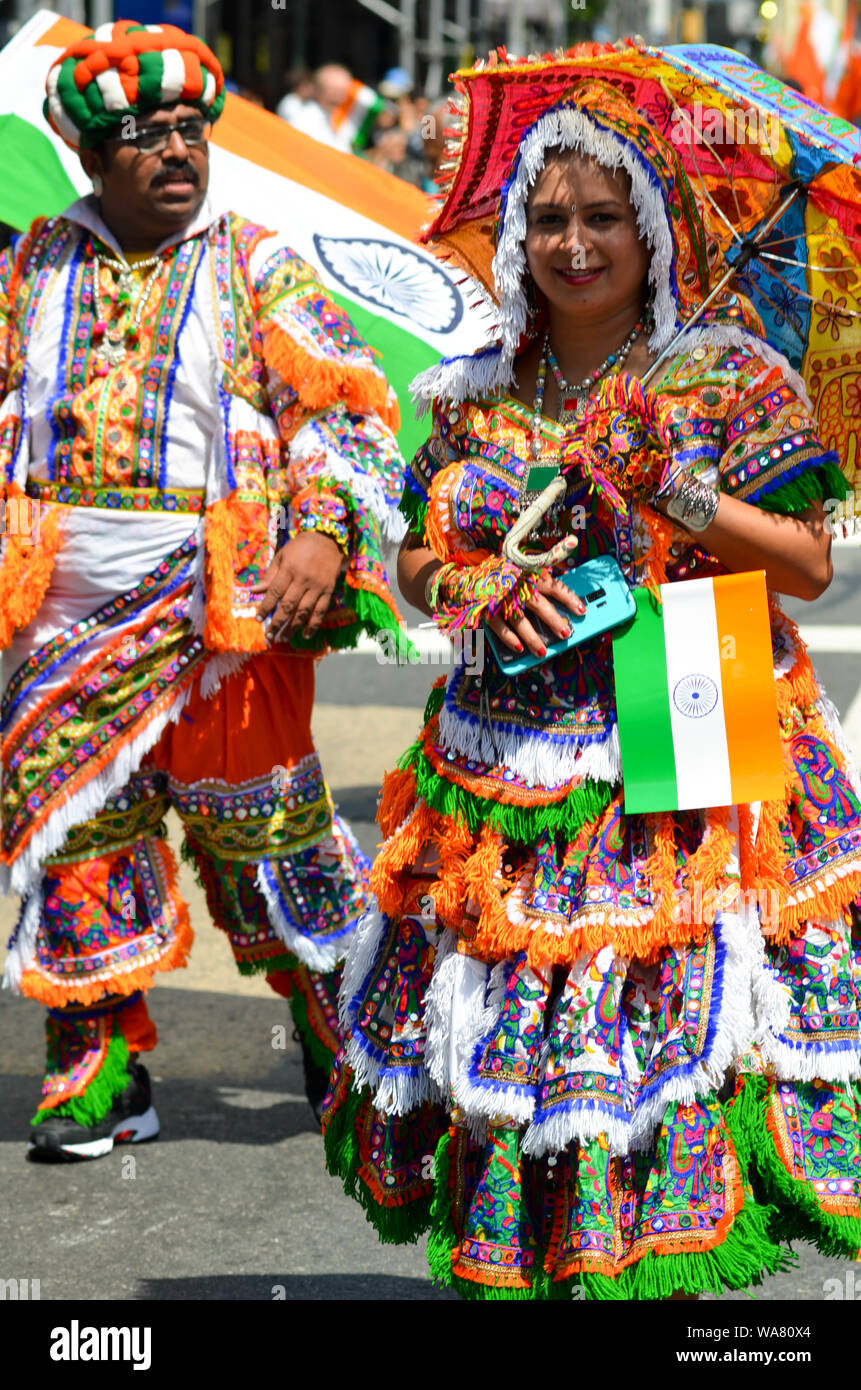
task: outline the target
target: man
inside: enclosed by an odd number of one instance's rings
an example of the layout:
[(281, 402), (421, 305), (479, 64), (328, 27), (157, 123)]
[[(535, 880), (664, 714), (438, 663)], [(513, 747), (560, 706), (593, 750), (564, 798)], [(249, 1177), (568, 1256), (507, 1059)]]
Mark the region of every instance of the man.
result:
[(192, 933), (161, 819), (171, 805), (183, 820), (186, 849), (202, 880), (213, 919), (227, 932), (241, 972), (262, 971), (278, 994), (289, 995), (306, 1054), (324, 1068), (336, 1044), (334, 972), (365, 903), (367, 864), (332, 805), (310, 734), (314, 654), (393, 624), (394, 608), (381, 560), (380, 531), (392, 520), (403, 468), (392, 433), (398, 408), (372, 355), (302, 261), (265, 230), (209, 203), (207, 138), (224, 102), (222, 71), (208, 47), (176, 28), (118, 22), (72, 45), (49, 72), (46, 116), (79, 155), (95, 191), (57, 218), (39, 220), (0, 257), (0, 450), (7, 517), (31, 509), (30, 526), (6, 527), (0, 582), (0, 645), (4, 646), (3, 861), (6, 886), (24, 895), (5, 982), (47, 1005), (48, 1062), (29, 1147), (37, 1158), (99, 1157), (120, 1137), (138, 1142), (159, 1132), (145, 1070), (135, 1058), (157, 1041), (143, 998), (156, 973), (184, 964)]
[(377, 93), (354, 78), (347, 68), (337, 64), (325, 64), (313, 74), (313, 96), (284, 118), (295, 128), (323, 143), (346, 152), (359, 152), (368, 146), (378, 116), (385, 105)]

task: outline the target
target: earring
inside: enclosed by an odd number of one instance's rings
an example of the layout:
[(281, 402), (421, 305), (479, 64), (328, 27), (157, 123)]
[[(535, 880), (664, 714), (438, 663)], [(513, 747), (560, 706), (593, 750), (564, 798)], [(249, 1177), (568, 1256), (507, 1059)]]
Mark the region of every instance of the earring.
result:
[(571, 207), (571, 211), (573, 215), (577, 215), (576, 214), (577, 211), (576, 204), (572, 203)]
[(524, 279), (524, 291), (527, 307), (527, 316), (531, 327), (537, 316), (537, 308), (536, 287), (533, 279), (531, 273), (527, 272)]
[(100, 198), (103, 192), (103, 180), (99, 174), (94, 174), (92, 177), (92, 182), (94, 195), (98, 198)]

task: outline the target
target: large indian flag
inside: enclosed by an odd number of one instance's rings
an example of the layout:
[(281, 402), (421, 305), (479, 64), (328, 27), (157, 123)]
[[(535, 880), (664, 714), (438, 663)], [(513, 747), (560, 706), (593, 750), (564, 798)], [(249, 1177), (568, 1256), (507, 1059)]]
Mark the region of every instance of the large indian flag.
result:
[(630, 627), (613, 640), (615, 681), (626, 813), (729, 805), (781, 798), (784, 794), (783, 762), (779, 735), (765, 575), (761, 571), (660, 585), (661, 604), (645, 589), (636, 590), (637, 615)]
[[(401, 401), (403, 423), (399, 442), (408, 458), (426, 434), (427, 426), (415, 422), (406, 387), (414, 374), (445, 356), (475, 350), (487, 334), (488, 309), (469, 305), (478, 293), (469, 281), (466, 287), (414, 240), (426, 215), (426, 197), (418, 190), (357, 157), (331, 149), (289, 127), (277, 117), (230, 93), (212, 138), (211, 185), (215, 205), (231, 209), (280, 233), (288, 244), (317, 267), (329, 292), (347, 310), (360, 332), (380, 351), (382, 364)], [(24, 230), (36, 216), (57, 214), (91, 188), (76, 157), (51, 131), (41, 113), (47, 70), (61, 51), (88, 30), (78, 24), (42, 10), (26, 23), (0, 53), (0, 220)]]

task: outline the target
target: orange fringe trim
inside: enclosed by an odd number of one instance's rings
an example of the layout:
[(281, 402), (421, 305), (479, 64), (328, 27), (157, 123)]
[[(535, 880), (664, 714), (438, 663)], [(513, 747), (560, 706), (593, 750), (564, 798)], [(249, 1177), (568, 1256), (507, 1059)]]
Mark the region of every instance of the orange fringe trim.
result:
[(667, 565), (673, 533), (673, 524), (660, 514), (644, 506), (640, 510), (650, 536), (651, 544), (650, 548), (640, 559), (645, 566), (644, 585), (660, 603), (659, 585), (667, 581)]
[[(0, 649), (6, 649), (10, 644), (15, 631), (26, 627), (38, 613), (49, 586), (60, 544), (59, 513), (56, 508), (39, 508), (41, 528), (38, 541), (28, 543), (26, 537), (16, 534), (7, 535), (5, 553), (0, 571)], [(15, 501), (20, 508), (22, 499), (28, 509), (35, 505), (17, 483), (11, 483), (5, 490), (6, 502)]]
[(423, 801), (418, 804), (410, 820), (397, 837), (384, 846), (378, 855), (371, 869), (370, 888), (377, 898), (381, 911), (390, 915), (396, 915), (402, 912), (407, 885), (404, 881), (405, 874), (419, 857), (422, 850), (432, 839), (435, 823), (443, 818), (437, 816)]
[(404, 822), (416, 803), (416, 792), (414, 771), (410, 768), (398, 769), (386, 774), (383, 780), (377, 818), (383, 838), (388, 840)]
[(130, 1052), (151, 1051), (156, 1047), (158, 1040), (157, 1028), (148, 1011), (145, 999), (141, 998), (129, 1008), (125, 1008), (118, 1016), (118, 1022)]
[[(499, 959), (523, 949), (532, 969), (571, 963), (583, 950), (594, 951), (610, 944), (620, 954), (633, 955), (647, 963), (668, 946), (706, 940), (713, 924), (709, 921), (695, 922), (674, 915), (678, 896), (675, 883), (676, 861), (672, 816), (668, 813), (660, 818), (654, 851), (648, 867), (661, 898), (650, 921), (629, 927), (596, 922), (557, 932), (549, 927), (510, 921), (507, 904), (518, 878), (504, 870), (505, 841), (498, 831), (486, 824), (475, 837), (464, 823), (431, 810), (424, 802), (416, 804), (413, 776), (408, 770), (389, 774), (384, 783), (379, 814), (384, 835), (393, 836), (413, 807), (414, 814), (398, 835), (383, 847), (371, 871), (371, 887), (382, 911), (391, 916), (405, 915), (413, 882), (413, 867), (430, 845), (438, 850), (439, 863), (428, 886), (442, 922), (457, 932), (468, 951), (485, 959)], [(733, 846), (727, 807), (711, 811), (702, 843), (687, 863), (691, 896), (698, 890), (705, 900), (730, 884), (725, 872)], [(584, 827), (583, 837), (595, 833), (598, 822)]]
[(72, 1002), (87, 1004), (94, 1003), (108, 994), (128, 995), (139, 990), (148, 990), (154, 982), (153, 974), (186, 966), (194, 937), (190, 921), (188, 906), (179, 891), (176, 861), (170, 846), (164, 841), (157, 841), (157, 852), (167, 892), (167, 898), (176, 913), (175, 937), (161, 957), (153, 963), (110, 976), (107, 980), (79, 984), (65, 989), (55, 985), (39, 971), (29, 970), (22, 972), (21, 994), (52, 1007), (62, 1007)]
[(381, 371), (373, 366), (359, 367), (333, 361), (313, 354), (295, 342), (281, 325), (275, 324), (265, 329), (264, 359), (286, 384), (296, 390), (303, 405), (310, 410), (318, 410), (340, 403), (357, 412), (376, 412), (389, 428), (396, 432), (400, 426), (400, 412), (397, 401)]
[(255, 618), (234, 616), (232, 609), (235, 591), (235, 560), (239, 543), (240, 505), (236, 492), (207, 508), (205, 528), (206, 619), (203, 640), (208, 650), (219, 652), (234, 651), (249, 652), (267, 650), (264, 626)]

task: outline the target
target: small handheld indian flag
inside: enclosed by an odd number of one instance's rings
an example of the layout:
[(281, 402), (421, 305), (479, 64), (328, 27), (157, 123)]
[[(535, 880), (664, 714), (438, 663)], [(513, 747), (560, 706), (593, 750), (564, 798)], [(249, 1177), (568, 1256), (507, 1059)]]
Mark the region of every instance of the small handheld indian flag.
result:
[(634, 591), (638, 615), (613, 642), (616, 695), (626, 813), (647, 812), (738, 804), (784, 797), (784, 780), (764, 571), (660, 585), (660, 606), (646, 588)]

